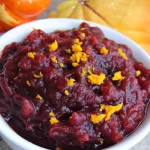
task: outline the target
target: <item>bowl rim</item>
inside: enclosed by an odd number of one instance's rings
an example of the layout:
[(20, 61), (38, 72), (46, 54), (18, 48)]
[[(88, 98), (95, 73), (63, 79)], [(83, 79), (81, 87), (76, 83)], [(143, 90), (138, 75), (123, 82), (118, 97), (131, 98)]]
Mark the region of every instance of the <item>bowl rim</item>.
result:
[[(79, 23), (83, 22), (87, 22), (91, 26), (95, 26), (103, 30), (107, 30), (112, 32), (112, 33), (116, 34), (124, 39), (125, 39), (134, 45), (136, 48), (141, 50), (141, 52), (140, 53), (144, 55), (149, 62), (150, 62), (150, 58), (143, 48), (142, 48), (132, 40), (121, 33), (110, 28), (96, 23), (84, 20), (78, 19), (60, 18), (54, 18), (50, 19), (43, 19), (34, 21), (21, 25), (10, 30), (4, 34), (0, 37), (0, 43), (2, 39), (4, 39), (10, 35), (15, 33), (17, 30), (21, 29), (25, 29), (25, 28), (33, 25), (34, 24), (51, 22), (55, 21), (59, 23), (61, 22), (65, 22), (64, 23), (69, 21)], [(14, 131), (13, 130), (5, 121), (1, 115), (0, 116), (0, 123), (1, 127), (0, 129), (0, 133), (2, 136), (2, 138), (7, 139), (14, 144), (25, 150), (29, 150), (28, 149), (32, 150), (36, 149), (37, 150), (48, 150), (44, 148), (30, 142), (23, 138)], [(120, 148), (120, 147), (125, 150), (126, 150), (132, 147), (144, 138), (150, 131), (150, 119), (148, 120), (149, 119), (142, 121), (147, 123), (143, 124), (143, 122), (138, 129), (128, 137), (124, 139), (120, 142), (114, 145), (107, 148), (105, 149), (110, 150), (119, 150)], [(13, 134), (13, 138), (9, 136)], [(150, 114), (150, 110), (149, 109), (148, 114)], [(5, 131), (3, 127), (7, 128), (5, 129)], [(137, 133), (138, 130), (138, 135)], [(5, 141), (7, 142), (6, 139)], [(139, 129), (140, 127), (140, 131)]]

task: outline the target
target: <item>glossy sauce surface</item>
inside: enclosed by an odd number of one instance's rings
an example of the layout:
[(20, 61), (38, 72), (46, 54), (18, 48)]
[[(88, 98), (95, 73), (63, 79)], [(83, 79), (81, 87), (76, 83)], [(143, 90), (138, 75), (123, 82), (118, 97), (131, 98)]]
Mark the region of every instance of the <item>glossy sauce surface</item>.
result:
[[(5, 47), (3, 54), (0, 60), (0, 112), (14, 130), (24, 138), (38, 145), (54, 150), (57, 148), (64, 150), (98, 150), (114, 144), (122, 140), (137, 128), (144, 118), (150, 99), (150, 70), (144, 68), (143, 64), (134, 60), (131, 50), (125, 45), (118, 44), (113, 41), (106, 38), (100, 29), (92, 27), (83, 22), (78, 29), (63, 31), (58, 31), (48, 34), (40, 30), (33, 30), (21, 43), (13, 43)], [(116, 106), (123, 103), (122, 108), (118, 111), (114, 112), (108, 120), (103, 119), (97, 123), (93, 123), (91, 119), (91, 115), (97, 115), (105, 114), (107, 110), (100, 111), (101, 105), (110, 106)], [(87, 57), (77, 63), (77, 66), (74, 66), (72, 57), (74, 53), (72, 45), (80, 45), (82, 51)], [(105, 79), (99, 84), (92, 84), (89, 75), (98, 75), (105, 74)], [(122, 72), (118, 79), (113, 78), (117, 72)], [(69, 85), (67, 81), (73, 79)], [(117, 51), (121, 48), (121, 52)]]

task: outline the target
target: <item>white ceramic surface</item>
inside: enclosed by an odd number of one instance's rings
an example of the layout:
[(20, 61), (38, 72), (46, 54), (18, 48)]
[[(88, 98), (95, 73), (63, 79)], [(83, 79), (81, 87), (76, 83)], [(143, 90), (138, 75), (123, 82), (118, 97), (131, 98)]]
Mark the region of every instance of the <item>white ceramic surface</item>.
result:
[[(0, 38), (0, 51), (8, 44), (9, 44), (13, 42), (18, 42), (24, 39), (33, 29), (33, 28), (37, 29), (41, 29), (48, 33), (52, 32), (58, 29), (61, 30), (71, 29), (75, 27), (78, 27), (81, 22), (83, 22), (82, 20), (70, 19), (47, 19), (43, 20), (40, 20), (25, 24), (11, 30), (6, 33), (2, 36)], [(144, 63), (145, 67), (150, 68), (150, 59), (148, 55), (143, 49), (130, 39), (118, 32), (111, 29), (95, 23), (89, 22), (88, 23), (92, 26), (96, 26), (100, 28), (104, 33), (106, 37), (115, 41), (118, 43), (129, 45), (127, 46), (132, 49), (133, 55), (135, 59), (139, 61)], [(2, 137), (9, 146), (15, 150), (47, 150), (43, 148), (33, 144), (32, 143), (27, 141), (15, 133), (7, 124), (1, 116), (0, 117), (0, 133)], [(148, 113), (145, 120), (135, 132), (121, 142), (115, 145), (108, 148), (106, 149), (109, 150), (127, 150), (136, 144), (146, 136), (150, 130), (150, 109), (149, 107)]]

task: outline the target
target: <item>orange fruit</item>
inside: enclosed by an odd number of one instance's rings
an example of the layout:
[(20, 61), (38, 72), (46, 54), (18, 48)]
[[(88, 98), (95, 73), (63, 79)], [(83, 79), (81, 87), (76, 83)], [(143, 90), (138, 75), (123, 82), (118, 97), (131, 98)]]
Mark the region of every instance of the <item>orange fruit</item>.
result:
[(49, 4), (50, 4), (51, 0), (0, 0), (0, 32), (3, 32), (9, 29), (19, 25), (33, 20), (47, 8), (48, 8)]

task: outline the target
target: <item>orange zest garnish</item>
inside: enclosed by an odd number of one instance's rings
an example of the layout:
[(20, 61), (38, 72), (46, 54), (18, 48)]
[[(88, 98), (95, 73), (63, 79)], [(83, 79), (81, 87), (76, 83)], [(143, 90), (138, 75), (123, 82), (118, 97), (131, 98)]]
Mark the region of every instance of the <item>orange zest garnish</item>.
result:
[(91, 116), (91, 121), (95, 124), (96, 124), (102, 121), (106, 116), (105, 114), (96, 115), (94, 114), (92, 115)]
[(86, 37), (86, 34), (84, 33), (79, 34), (84, 38)]
[(67, 97), (69, 94), (68, 90), (65, 90), (64, 93)]
[(57, 63), (57, 61), (56, 56), (55, 56), (51, 58), (51, 60), (53, 63)]
[(30, 88), (31, 84), (27, 79), (26, 83)]
[(73, 86), (75, 81), (75, 79), (71, 78), (67, 80), (67, 86)]
[(51, 117), (55, 116), (53, 112), (50, 112), (49, 115)]
[(119, 72), (114, 73), (114, 75), (112, 79), (114, 81), (119, 81), (117, 80), (121, 81), (126, 78), (121, 75), (121, 71), (117, 71)]
[(35, 52), (28, 52), (28, 57), (32, 58), (33, 60), (36, 54)]
[(75, 52), (79, 52), (83, 51), (82, 47), (80, 45), (76, 44), (75, 43), (72, 47), (72, 51)]
[(141, 75), (141, 71), (139, 70), (136, 71), (136, 76), (140, 76)]
[(88, 82), (92, 84), (99, 85), (101, 85), (105, 79), (106, 78), (105, 74), (104, 75), (103, 73), (99, 75), (93, 74), (88, 75), (87, 79), (88, 77)]
[(100, 105), (100, 111), (106, 110), (105, 111), (106, 115), (105, 121), (108, 121), (110, 119), (111, 115), (115, 113), (116, 112), (120, 111), (122, 109), (123, 105), (123, 103), (117, 105), (116, 106), (108, 105)]
[(59, 64), (61, 68), (64, 68), (64, 64), (62, 63)]
[(73, 64), (72, 62), (72, 65), (73, 67), (77, 67), (79, 64), (74, 62)]
[(50, 53), (51, 52), (53, 52), (57, 50), (58, 46), (58, 42), (55, 40), (53, 43), (48, 45)]
[(81, 74), (82, 77), (86, 75), (87, 71), (84, 69), (82, 69)]
[(104, 47), (103, 46), (100, 50), (100, 54), (105, 55), (109, 53), (109, 50)]
[(40, 100), (42, 100), (43, 99), (38, 93), (36, 97), (36, 98)]
[(35, 78), (39, 78), (43, 77), (43, 75), (40, 71), (39, 75), (35, 74), (34, 75)]
[(128, 60), (128, 58), (126, 54), (126, 52), (125, 54), (121, 48), (118, 49), (118, 54), (123, 58), (126, 60)]
[(69, 54), (71, 54), (71, 50), (69, 49), (68, 49), (65, 51)]

